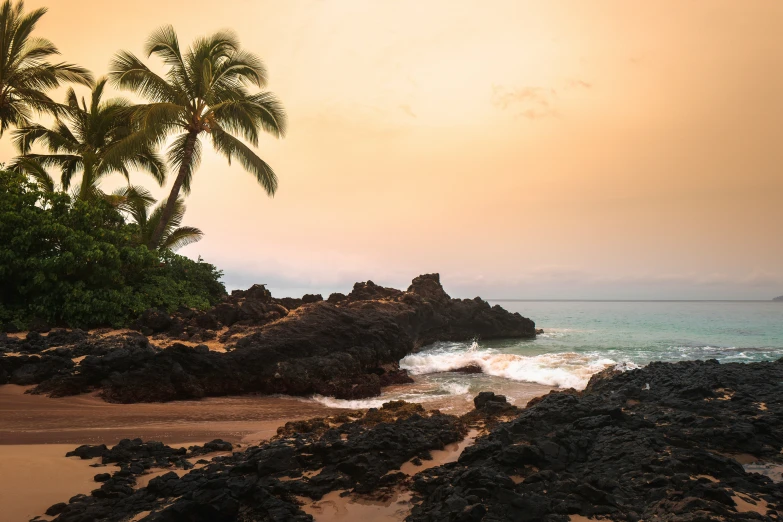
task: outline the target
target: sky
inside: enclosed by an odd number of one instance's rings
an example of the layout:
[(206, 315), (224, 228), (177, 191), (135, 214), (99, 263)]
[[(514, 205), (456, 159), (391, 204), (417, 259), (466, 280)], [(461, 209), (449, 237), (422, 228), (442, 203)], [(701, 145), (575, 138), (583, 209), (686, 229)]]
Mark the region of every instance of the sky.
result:
[[(463, 1), (269, 0), (177, 1), (27, 0), (27, 7), (49, 6), (37, 33), (56, 42), (65, 60), (81, 64), (103, 76), (116, 49), (141, 53), (145, 39), (156, 27), (173, 23), (183, 45), (201, 35), (231, 27), (246, 49), (262, 57), (269, 71), (269, 89), (281, 99), (289, 115), (289, 133), (284, 139), (262, 138), (257, 151), (276, 171), (281, 185), (270, 199), (250, 174), (207, 151), (188, 198), (185, 223), (203, 229), (204, 239), (179, 251), (219, 265), (230, 289), (265, 282), (277, 296), (349, 290), (356, 280), (404, 288), (419, 273), (439, 272), (447, 292), (458, 297), (541, 299), (767, 299), (782, 294), (783, 94), (783, 1), (665, 0), (655, 2), (532, 0)], [(137, 172), (131, 180), (164, 195), (151, 178)], [(0, 157), (13, 156), (8, 136), (0, 142)], [(104, 184), (107, 190), (124, 182), (119, 176)]]

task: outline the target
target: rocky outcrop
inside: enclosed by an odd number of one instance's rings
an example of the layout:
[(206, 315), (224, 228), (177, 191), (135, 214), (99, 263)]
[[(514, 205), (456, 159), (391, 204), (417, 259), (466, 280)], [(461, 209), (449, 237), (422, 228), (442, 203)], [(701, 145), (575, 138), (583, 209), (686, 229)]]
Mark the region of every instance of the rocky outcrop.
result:
[[(380, 395), (382, 386), (410, 382), (408, 375), (396, 365), (401, 358), (435, 341), (504, 338), (535, 337), (534, 322), (479, 299), (451, 299), (442, 288), (437, 273), (417, 277), (406, 291), (382, 287), (370, 281), (356, 284), (351, 293), (324, 301), (320, 295), (308, 295), (285, 308), (286, 299), (275, 300), (263, 285), (256, 285), (245, 291), (236, 291), (210, 311), (180, 310), (171, 315), (157, 309), (144, 312), (135, 325), (141, 334), (75, 336), (73, 344), (63, 345), (52, 352), (48, 337), (33, 333), (24, 340), (0, 340), (0, 347), (13, 352), (47, 354), (18, 360), (0, 355), (0, 383), (39, 384), (34, 393), (64, 396), (100, 389), (104, 399), (123, 403), (161, 401), (247, 393), (319, 394), (354, 399)], [(207, 341), (223, 343), (227, 352), (210, 351), (208, 347), (175, 343), (161, 350), (155, 343), (174, 340), (202, 343)], [(57, 343), (63, 343), (63, 333), (55, 336)], [(86, 356), (76, 365), (71, 358)]]
[(411, 485), (423, 500), (406, 520), (415, 521), (446, 520), (548, 520), (565, 522), (570, 514), (613, 520), (663, 520), (670, 521), (721, 520), (778, 520), (783, 506), (783, 485), (759, 474), (747, 472), (731, 455), (747, 454), (761, 461), (783, 463), (783, 387), (783, 360), (774, 363), (722, 364), (715, 362), (654, 363), (642, 369), (622, 373), (606, 372), (594, 377), (585, 392), (553, 392), (536, 401), (512, 421), (503, 424), (464, 452), (457, 463), (420, 473)]
[[(103, 462), (117, 462), (124, 468), (112, 475), (100, 474), (101, 488), (50, 507), (59, 522), (90, 520), (127, 520), (149, 511), (144, 520), (312, 521), (301, 505), (337, 491), (361, 501), (388, 499), (393, 493), (413, 492), (406, 522), (521, 521), (569, 522), (574, 515), (595, 520), (691, 522), (780, 520), (783, 503), (783, 483), (744, 468), (734, 455), (783, 465), (783, 363), (720, 364), (716, 362), (658, 363), (639, 370), (596, 376), (586, 392), (566, 391), (550, 393), (521, 410), (492, 392), (483, 392), (474, 399), (476, 409), (459, 418), (399, 401), (374, 409), (286, 424), (272, 441), (212, 460), (204, 467), (181, 476), (173, 472), (154, 478), (146, 488), (130, 489), (136, 477), (162, 466), (179, 466), (184, 455), (206, 451), (206, 447), (175, 450), (159, 443), (124, 441), (117, 447), (80, 447), (75, 453), (103, 457)], [(483, 429), (495, 426), (441, 466), (416, 468), (450, 443), (463, 439), (470, 429)]]

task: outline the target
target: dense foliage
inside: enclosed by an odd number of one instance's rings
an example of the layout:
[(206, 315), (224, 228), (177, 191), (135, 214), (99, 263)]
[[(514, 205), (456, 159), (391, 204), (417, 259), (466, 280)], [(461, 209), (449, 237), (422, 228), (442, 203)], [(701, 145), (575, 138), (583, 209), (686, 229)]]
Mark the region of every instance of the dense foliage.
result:
[(67, 193), (45, 191), (21, 174), (2, 171), (0, 175), (0, 322), (6, 330), (28, 327), (34, 321), (73, 327), (118, 326), (126, 324), (148, 308), (162, 308), (170, 311), (179, 307), (205, 308), (217, 302), (226, 291), (219, 279), (222, 274), (213, 265), (174, 254), (168, 250), (152, 251), (138, 241), (136, 225), (126, 223), (119, 211), (104, 200), (88, 201), (73, 200)]
[[(271, 197), (277, 188), (277, 175), (254, 151), (262, 131), (281, 138), (287, 129), (284, 109), (272, 92), (250, 92), (249, 88), (266, 86), (266, 71), (259, 57), (242, 49), (232, 32), (223, 31), (198, 39), (183, 53), (173, 27), (163, 27), (149, 37), (145, 53), (162, 58), (166, 73), (160, 77), (133, 54), (122, 50), (113, 59), (109, 76), (114, 86), (132, 91), (148, 102), (138, 105), (121, 98), (107, 98), (107, 78), (96, 81), (91, 73), (79, 65), (48, 61), (60, 53), (52, 42), (32, 34), (46, 11), (45, 7), (26, 12), (23, 0), (0, 0), (0, 138), (8, 128), (15, 128), (12, 141), (19, 153), (4, 170), (0, 163), (0, 331), (48, 326), (124, 326), (148, 308), (207, 308), (225, 295), (221, 272), (212, 265), (173, 254), (172, 250), (200, 240), (203, 234), (198, 228), (182, 225), (186, 205), (179, 192), (189, 193), (192, 176), (200, 161), (201, 139), (209, 135), (215, 150), (253, 174)], [(163, 187), (169, 169), (177, 171), (169, 196), (157, 205), (148, 190), (130, 183), (131, 171), (146, 171)], [(89, 102), (69, 87), (64, 104), (56, 103), (46, 93), (69, 83), (91, 88)], [(99, 185), (107, 175), (121, 173), (129, 183), (108, 195)], [(158, 150), (174, 135), (167, 152), (168, 165)], [(32, 120), (36, 114), (52, 118), (46, 125)], [(59, 187), (50, 171), (59, 171)]]

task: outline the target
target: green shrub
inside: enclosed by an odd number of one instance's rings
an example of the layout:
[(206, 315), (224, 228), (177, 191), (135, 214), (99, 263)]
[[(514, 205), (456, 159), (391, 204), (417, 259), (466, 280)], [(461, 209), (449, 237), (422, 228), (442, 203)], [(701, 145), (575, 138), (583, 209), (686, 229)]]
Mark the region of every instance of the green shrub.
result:
[(220, 280), (222, 273), (210, 264), (191, 260), (168, 251), (156, 252), (134, 242), (134, 225), (126, 224), (121, 214), (106, 201), (72, 201), (68, 194), (45, 192), (19, 174), (0, 171), (0, 321), (7, 330), (24, 328), (33, 320), (43, 320), (49, 324), (75, 327), (124, 326), (148, 308), (161, 308), (171, 311), (182, 306), (204, 309), (217, 302), (226, 292)]

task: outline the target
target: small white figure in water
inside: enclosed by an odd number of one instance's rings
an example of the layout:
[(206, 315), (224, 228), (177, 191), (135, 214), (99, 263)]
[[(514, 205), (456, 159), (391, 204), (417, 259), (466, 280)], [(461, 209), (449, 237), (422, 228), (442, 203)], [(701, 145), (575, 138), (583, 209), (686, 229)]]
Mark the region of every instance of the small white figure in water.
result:
[(474, 352), (478, 350), (479, 346), (476, 340), (473, 340), (472, 343), (468, 349), (468, 352)]

